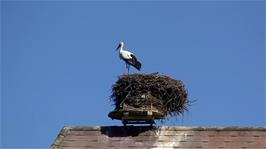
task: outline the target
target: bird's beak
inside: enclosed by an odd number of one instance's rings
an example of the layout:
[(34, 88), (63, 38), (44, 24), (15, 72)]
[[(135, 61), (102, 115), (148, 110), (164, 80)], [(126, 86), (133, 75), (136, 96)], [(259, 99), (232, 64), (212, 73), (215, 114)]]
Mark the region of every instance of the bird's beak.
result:
[(121, 45), (120, 43), (116, 49), (116, 52), (121, 46)]

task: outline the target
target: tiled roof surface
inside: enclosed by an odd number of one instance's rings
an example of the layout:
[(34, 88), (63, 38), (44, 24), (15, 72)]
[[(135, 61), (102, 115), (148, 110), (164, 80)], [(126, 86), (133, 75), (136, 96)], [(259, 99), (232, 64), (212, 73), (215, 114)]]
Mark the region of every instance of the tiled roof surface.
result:
[(202, 148), (207, 149), (220, 149), (224, 148), (237, 149), (266, 149), (266, 127), (180, 127), (172, 126), (170, 127), (164, 126), (151, 129), (151, 127), (141, 126), (127, 126), (129, 127), (117, 126), (92, 127), (88, 126), (76, 126), (74, 127), (64, 127), (52, 145), (52, 149), (88, 149), (92, 148), (125, 149), (144, 149), (155, 148), (153, 149), (165, 148), (169, 149), (176, 148), (189, 149), (193, 148), (197, 149)]

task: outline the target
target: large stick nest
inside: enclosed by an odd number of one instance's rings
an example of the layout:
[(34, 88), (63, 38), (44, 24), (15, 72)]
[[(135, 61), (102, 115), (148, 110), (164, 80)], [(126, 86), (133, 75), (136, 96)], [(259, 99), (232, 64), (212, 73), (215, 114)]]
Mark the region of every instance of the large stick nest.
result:
[(114, 109), (118, 110), (126, 107), (129, 107), (137, 109), (145, 109), (150, 106), (154, 107), (161, 112), (164, 116), (168, 115), (172, 116), (182, 114), (186, 111), (189, 103), (187, 96), (187, 92), (182, 81), (173, 79), (167, 76), (156, 74), (132, 74), (126, 75), (119, 76), (119, 78), (112, 88), (112, 92), (111, 99), (114, 103), (116, 107)]

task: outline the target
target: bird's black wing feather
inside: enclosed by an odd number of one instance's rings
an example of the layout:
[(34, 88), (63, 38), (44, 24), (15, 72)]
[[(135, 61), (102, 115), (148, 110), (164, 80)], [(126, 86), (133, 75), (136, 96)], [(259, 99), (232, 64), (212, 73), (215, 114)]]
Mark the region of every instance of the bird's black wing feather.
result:
[(131, 56), (133, 61), (138, 61), (136, 57), (132, 54), (129, 56)]
[(140, 70), (141, 66), (141, 64), (133, 54), (129, 55), (133, 58), (130, 60), (130, 64), (136, 68), (136, 69)]

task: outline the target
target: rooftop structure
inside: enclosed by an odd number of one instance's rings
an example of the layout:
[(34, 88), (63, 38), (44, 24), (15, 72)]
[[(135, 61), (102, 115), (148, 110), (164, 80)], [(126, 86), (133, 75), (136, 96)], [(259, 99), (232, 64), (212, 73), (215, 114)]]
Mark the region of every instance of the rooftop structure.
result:
[(163, 148), (170, 149), (176, 148), (189, 149), (203, 148), (204, 149), (220, 149), (224, 148), (237, 149), (266, 149), (266, 127), (190, 127), (168, 126), (155, 127), (141, 126), (129, 126), (125, 127), (121, 126), (73, 126), (66, 126), (61, 131), (55, 141), (52, 145), (52, 149), (90, 149), (94, 148), (123, 149), (148, 149), (152, 148), (155, 149)]

